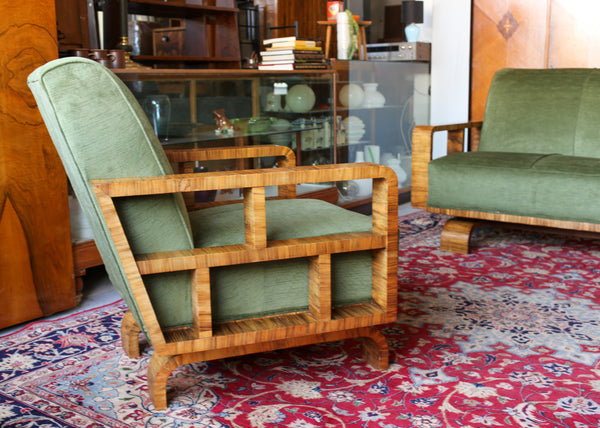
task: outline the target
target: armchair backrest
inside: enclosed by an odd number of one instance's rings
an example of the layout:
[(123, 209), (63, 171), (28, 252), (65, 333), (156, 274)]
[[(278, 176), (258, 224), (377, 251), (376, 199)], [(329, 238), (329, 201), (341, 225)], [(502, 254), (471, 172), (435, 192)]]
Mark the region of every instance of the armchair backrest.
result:
[[(90, 184), (91, 179), (149, 176), (171, 174), (172, 170), (159, 141), (141, 107), (126, 86), (110, 71), (96, 62), (82, 58), (64, 58), (47, 63), (30, 74), (28, 82), (52, 139), (60, 156), (75, 194), (89, 222), (98, 248), (112, 282), (128, 305), (140, 326), (145, 329), (112, 240)], [(191, 249), (193, 245), (189, 221), (181, 195), (161, 195), (149, 197), (125, 198), (114, 202), (134, 254), (162, 251)], [(189, 275), (172, 275), (165, 286), (165, 296), (173, 289), (174, 296), (189, 293)], [(184, 311), (162, 311), (157, 307), (159, 320), (171, 327), (190, 322)]]
[(522, 152), (548, 154), (558, 154), (589, 157), (600, 157), (600, 128), (597, 124), (597, 119), (600, 114), (600, 69), (504, 69), (496, 72), (489, 90), (479, 148), (480, 151)]

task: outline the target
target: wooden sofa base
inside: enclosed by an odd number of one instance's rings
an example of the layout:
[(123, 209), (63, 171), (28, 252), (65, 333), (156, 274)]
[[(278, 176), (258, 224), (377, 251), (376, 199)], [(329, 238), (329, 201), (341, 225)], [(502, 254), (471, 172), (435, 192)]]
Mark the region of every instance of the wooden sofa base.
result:
[(473, 230), (485, 224), (492, 224), (496, 226), (512, 227), (556, 233), (567, 233), (571, 236), (591, 237), (600, 232), (600, 224), (559, 220), (491, 213), (445, 209), (426, 207), (427, 212), (449, 215), (455, 217), (447, 221), (443, 228), (441, 236), (440, 249), (444, 251), (467, 254), (471, 251), (471, 238)]
[[(389, 354), (387, 341), (384, 335), (374, 327), (360, 327), (327, 333), (316, 334), (257, 343), (176, 355), (159, 355), (155, 352), (151, 357), (148, 368), (148, 390), (150, 398), (157, 410), (163, 410), (167, 408), (167, 381), (170, 374), (176, 368), (186, 364), (269, 351), (352, 338), (362, 338), (362, 355), (367, 363), (377, 370), (387, 370), (389, 363)], [(140, 329), (131, 312), (127, 311), (124, 315), (121, 327), (121, 337), (124, 350), (130, 358), (137, 358), (141, 354), (139, 342)]]
[(482, 222), (458, 218), (448, 219), (442, 230), (440, 242), (440, 248), (442, 251), (451, 252), (462, 254), (468, 254), (470, 251), (471, 238), (473, 230)]

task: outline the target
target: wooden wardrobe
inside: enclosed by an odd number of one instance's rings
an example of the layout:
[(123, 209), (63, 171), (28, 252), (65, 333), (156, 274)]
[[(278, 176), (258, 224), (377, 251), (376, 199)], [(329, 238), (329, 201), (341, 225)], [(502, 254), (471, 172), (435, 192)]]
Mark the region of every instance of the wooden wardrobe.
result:
[(54, 0), (21, 0), (2, 3), (0, 18), (0, 158), (0, 328), (9, 326), (74, 307), (77, 303), (73, 274), (66, 176), (59, 158), (50, 139), (26, 82), (28, 74), (40, 65), (58, 57), (56, 20)]
[(600, 14), (600, 3), (595, 0), (473, 0), (471, 114), (471, 120), (483, 120), (486, 96), (493, 76), (498, 69), (506, 67), (528, 68), (600, 67), (600, 27), (597, 23), (597, 18)]

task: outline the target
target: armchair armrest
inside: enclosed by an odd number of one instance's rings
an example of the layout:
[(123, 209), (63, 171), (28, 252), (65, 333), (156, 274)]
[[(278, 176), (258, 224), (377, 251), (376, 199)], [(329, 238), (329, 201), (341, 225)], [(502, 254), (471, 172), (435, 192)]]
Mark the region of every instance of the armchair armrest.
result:
[[(274, 168), (249, 170), (208, 172), (200, 174), (181, 174), (160, 176), (94, 180), (90, 181), (101, 206), (113, 205), (110, 199), (117, 197), (136, 196), (194, 191), (223, 190), (243, 188), (246, 218), (249, 222), (246, 227), (248, 233), (255, 236), (255, 231), (264, 229), (265, 192), (264, 188), (268, 186), (293, 186), (303, 183), (319, 183), (329, 181), (341, 181), (363, 179), (373, 179), (372, 209), (373, 215), (373, 232), (390, 236), (397, 228), (397, 210), (398, 196), (397, 177), (392, 169), (382, 165), (367, 163), (343, 164)], [(257, 242), (257, 238), (252, 238), (252, 242)]]
[(415, 126), (413, 130), (412, 145), (411, 190), (411, 203), (414, 208), (425, 209), (428, 196), (428, 165), (432, 158), (433, 140), (434, 133), (444, 131), (448, 131), (447, 144), (447, 154), (463, 151), (464, 133), (467, 128), (471, 130), (469, 150), (474, 151), (478, 149), (479, 138), (482, 122), (467, 122), (467, 123), (443, 125), (437, 126)]

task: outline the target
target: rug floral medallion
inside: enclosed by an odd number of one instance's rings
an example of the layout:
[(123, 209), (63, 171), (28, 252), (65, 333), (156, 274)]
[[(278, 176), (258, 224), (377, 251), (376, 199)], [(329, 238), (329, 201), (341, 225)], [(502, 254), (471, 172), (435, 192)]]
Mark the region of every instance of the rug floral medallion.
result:
[(381, 327), (391, 346), (391, 365), (387, 371), (376, 371), (362, 361), (359, 340), (349, 340), (189, 365), (176, 369), (169, 379), (169, 409), (157, 412), (147, 398), (146, 376), (151, 347), (138, 359), (127, 359), (119, 344), (119, 325), (126, 307), (120, 302), (58, 320), (34, 323), (15, 333), (0, 338), (0, 427), (75, 427), (79, 428), (122, 427), (378, 427), (382, 428), (405, 427), (600, 427), (600, 242), (555, 235), (486, 228), (477, 229), (472, 255), (458, 255), (439, 251), (439, 236), (445, 217), (418, 213), (400, 218), (399, 315), (396, 323)]

